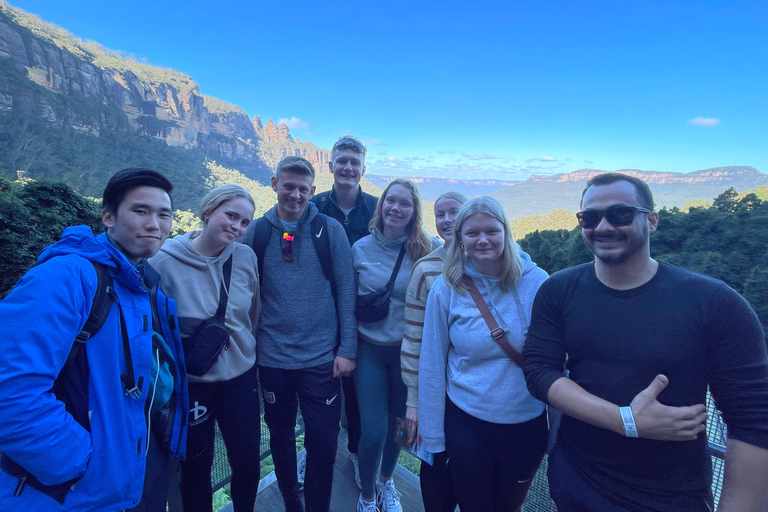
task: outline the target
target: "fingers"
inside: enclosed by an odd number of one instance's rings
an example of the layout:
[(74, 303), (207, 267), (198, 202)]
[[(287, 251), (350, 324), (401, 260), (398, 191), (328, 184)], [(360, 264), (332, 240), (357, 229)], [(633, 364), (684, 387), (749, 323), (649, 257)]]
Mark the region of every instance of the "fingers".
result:
[(663, 389), (667, 387), (668, 383), (668, 378), (662, 374), (658, 374), (646, 389), (642, 393), (648, 393), (649, 398), (655, 399)]

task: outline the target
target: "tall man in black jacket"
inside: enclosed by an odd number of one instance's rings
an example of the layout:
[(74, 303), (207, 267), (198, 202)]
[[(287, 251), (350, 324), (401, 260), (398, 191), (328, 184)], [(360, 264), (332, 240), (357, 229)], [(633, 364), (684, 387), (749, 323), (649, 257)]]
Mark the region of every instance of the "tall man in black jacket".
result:
[[(334, 177), (334, 183), (332, 190), (312, 196), (311, 201), (317, 205), (319, 212), (338, 220), (344, 228), (351, 246), (361, 238), (370, 233), (368, 225), (376, 209), (378, 198), (362, 191), (360, 182), (366, 171), (365, 160), (367, 150), (363, 143), (353, 136), (343, 136), (333, 145), (329, 168)], [(342, 377), (342, 385), (345, 401), (345, 414), (347, 419), (348, 447), (355, 471), (356, 484), (361, 487), (357, 458), (357, 453), (360, 436), (360, 419), (356, 392), (352, 377)]]
[[(728, 428), (727, 454), (719, 512), (764, 512), (768, 507), (768, 373), (763, 327), (747, 302), (722, 281), (650, 258), (650, 235), (659, 226), (650, 189), (641, 179), (617, 173), (606, 173), (590, 179), (582, 197), (582, 211), (577, 214), (584, 241), (595, 256), (594, 261), (555, 273), (541, 286), (535, 300), (525, 350), (524, 371), (531, 394), (565, 412), (557, 441), (549, 459), (549, 490), (560, 512), (596, 510), (603, 512), (650, 511), (673, 512), (712, 512), (714, 505), (711, 491), (712, 465), (707, 450), (705, 399), (708, 386)], [(568, 378), (561, 372), (567, 356)]]

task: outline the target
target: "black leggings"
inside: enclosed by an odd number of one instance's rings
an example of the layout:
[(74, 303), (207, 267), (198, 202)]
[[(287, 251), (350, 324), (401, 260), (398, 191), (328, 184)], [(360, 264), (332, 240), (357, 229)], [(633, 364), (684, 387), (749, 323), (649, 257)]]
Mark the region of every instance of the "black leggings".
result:
[(187, 443), (187, 459), (182, 461), (181, 492), (185, 512), (210, 512), (212, 508), (211, 472), (214, 458), (214, 443), (215, 439), (214, 420), (218, 423), (227, 451), (228, 460), (232, 470), (231, 493), (235, 512), (253, 512), (260, 473), (260, 414), (257, 375), (257, 370), (255, 366), (244, 374), (228, 381), (204, 383), (189, 383), (190, 416)]
[(421, 493), (424, 506), (425, 512), (454, 512), (457, 502), (455, 496), (453, 480), (451, 474), (451, 467), (446, 452), (444, 451), (435, 454), (432, 466), (422, 460), (420, 467), (420, 475)]
[(481, 420), (468, 414), (446, 399), (445, 425), (446, 447), (450, 461), (456, 496), (461, 512), (510, 512), (519, 510), (524, 502), (532, 480), (537, 471), (547, 446), (547, 422), (545, 413), (534, 419), (518, 424), (497, 424)]

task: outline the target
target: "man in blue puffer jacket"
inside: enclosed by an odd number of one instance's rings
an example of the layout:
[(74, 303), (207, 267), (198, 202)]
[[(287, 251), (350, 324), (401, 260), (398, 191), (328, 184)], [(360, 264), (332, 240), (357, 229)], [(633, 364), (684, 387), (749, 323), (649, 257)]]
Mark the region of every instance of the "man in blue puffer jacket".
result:
[[(37, 262), (0, 306), (0, 511), (121, 511), (139, 506), (149, 510), (144, 478), (167, 461), (169, 454), (184, 458), (188, 404), (184, 363), (177, 324), (175, 303), (158, 290), (159, 275), (144, 260), (156, 253), (169, 234), (172, 222), (171, 183), (161, 174), (148, 169), (124, 169), (113, 176), (105, 189), (102, 219), (108, 231), (97, 237), (85, 225), (66, 229), (60, 241), (45, 249)], [(105, 266), (112, 279), (112, 303), (104, 325), (92, 336), (71, 363), (67, 362), (73, 342), (88, 318), (99, 280), (93, 263)], [(66, 406), (51, 390), (65, 363), (68, 381), (76, 391), (69, 395)]]

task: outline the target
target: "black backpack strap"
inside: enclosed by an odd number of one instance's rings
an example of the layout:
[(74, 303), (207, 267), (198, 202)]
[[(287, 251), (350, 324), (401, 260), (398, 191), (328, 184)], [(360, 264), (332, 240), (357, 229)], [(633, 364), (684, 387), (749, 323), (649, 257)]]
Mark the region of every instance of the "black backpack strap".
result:
[(91, 261), (97, 276), (97, 285), (89, 315), (82, 329), (75, 338), (67, 358), (54, 383), (52, 391), (58, 399), (64, 403), (67, 410), (79, 424), (90, 431), (90, 423), (88, 417), (88, 386), (89, 372), (86, 353), (83, 349), (86, 342), (100, 330), (108, 317), (112, 304), (115, 300), (112, 277), (109, 273), (108, 267), (101, 263)]
[[(331, 256), (330, 236), (328, 229), (328, 216), (318, 213), (313, 219), (311, 223), (311, 233), (314, 246), (322, 267), (324, 275), (330, 284), (332, 294), (337, 311), (338, 305), (336, 285), (334, 277)], [(339, 325), (337, 328), (337, 342), (334, 353), (340, 345), (341, 330)]]
[(313, 219), (311, 223), (311, 230), (313, 243), (321, 264), (326, 279), (330, 281), (333, 292), (335, 297), (335, 281), (333, 278), (333, 271), (331, 261), (331, 253), (330, 240), (328, 232), (328, 216), (318, 213)]
[(260, 283), (262, 280), (264, 259), (266, 248), (271, 232), (271, 225), (267, 219), (262, 217), (254, 221), (255, 225), (252, 247), (257, 257), (257, 264)]
[(105, 322), (110, 310), (113, 299), (112, 278), (107, 267), (101, 263), (91, 261), (96, 272), (98, 281), (96, 292), (94, 296), (90, 313), (83, 328), (75, 338), (75, 345), (82, 345), (91, 337), (99, 331)]

